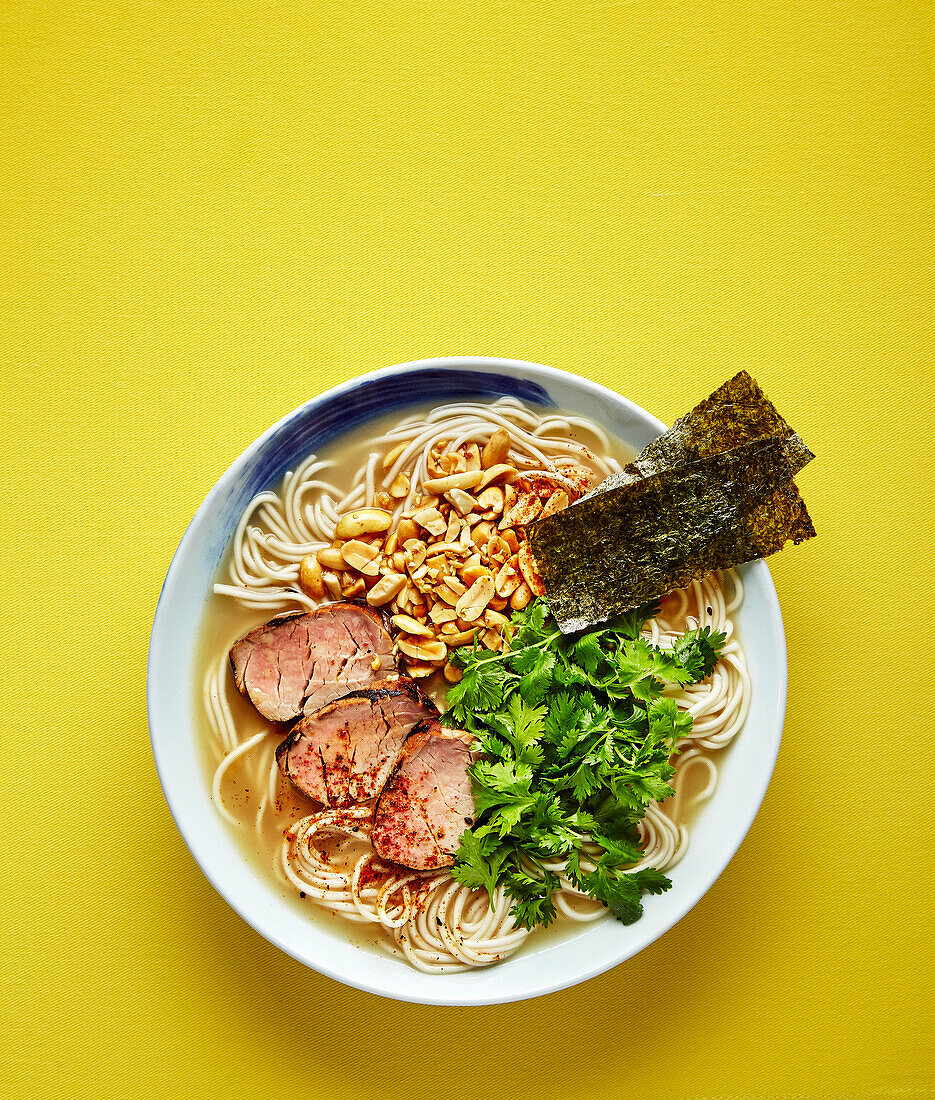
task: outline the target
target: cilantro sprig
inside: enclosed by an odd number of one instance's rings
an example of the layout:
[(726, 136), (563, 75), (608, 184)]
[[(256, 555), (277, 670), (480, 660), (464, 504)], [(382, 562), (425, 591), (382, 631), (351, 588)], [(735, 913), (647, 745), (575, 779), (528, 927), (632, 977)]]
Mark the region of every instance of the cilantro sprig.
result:
[(718, 662), (726, 637), (707, 628), (685, 632), (669, 650), (641, 638), (642, 627), (658, 609), (649, 604), (611, 623), (578, 636), (564, 637), (551, 620), (546, 603), (541, 598), (513, 617), (507, 648), (498, 653), (478, 647), (458, 649), (451, 658), (464, 672), (461, 681), (449, 688), (446, 720), (474, 733), (477, 758), (470, 768), (476, 823), (462, 837), (453, 873), (462, 884), (491, 893), (501, 884), (513, 901), (511, 913), (519, 926), (549, 925), (557, 913), (551, 897), (560, 885), (555, 861), (564, 862), (564, 874), (579, 889), (606, 905), (616, 918), (629, 925), (642, 914), (642, 894), (668, 890), (671, 880), (655, 869), (629, 870), (641, 857), (637, 826), (650, 803), (671, 795), (672, 755), (691, 727), (691, 717), (664, 693), (667, 686), (697, 683), (709, 676)]

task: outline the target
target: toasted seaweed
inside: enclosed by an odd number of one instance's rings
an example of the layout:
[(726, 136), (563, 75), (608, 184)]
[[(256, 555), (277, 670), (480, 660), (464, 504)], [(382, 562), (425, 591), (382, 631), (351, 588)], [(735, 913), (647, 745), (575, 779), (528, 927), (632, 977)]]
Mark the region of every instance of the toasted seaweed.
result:
[(726, 382), (656, 439), (649, 443), (624, 470), (607, 478), (594, 492), (601, 493), (678, 464), (725, 451), (757, 439), (780, 437), (783, 441), (783, 449), (793, 476), (815, 456), (778, 412), (752, 377), (743, 370)]
[(790, 447), (789, 433), (747, 440), (735, 446), (693, 457), (590, 496), (564, 510), (537, 521), (529, 530), (530, 545), (545, 586), (549, 606), (563, 633), (579, 630), (658, 598), (711, 572), (775, 553), (789, 541), (798, 544), (816, 533), (792, 477), (801, 454), (797, 446)]

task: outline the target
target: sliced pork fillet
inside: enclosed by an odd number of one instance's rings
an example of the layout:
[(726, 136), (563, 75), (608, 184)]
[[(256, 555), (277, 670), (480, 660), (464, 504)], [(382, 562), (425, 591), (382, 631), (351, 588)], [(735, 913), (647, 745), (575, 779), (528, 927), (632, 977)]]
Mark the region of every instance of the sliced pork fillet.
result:
[(302, 613), (280, 617), (252, 630), (231, 648), (230, 659), (237, 687), (266, 719), (277, 722), (289, 721), (304, 713), (310, 713), (353, 690), (365, 687), (396, 672), (393, 642), (382, 615), (371, 608), (348, 602), (336, 602)]
[(300, 719), (277, 750), (277, 759), (281, 770), (298, 788), (312, 798), (329, 806), (339, 807), (374, 798), (384, 785), (412, 728), (421, 721), (439, 714), (432, 700), (409, 678), (402, 677), (377, 683), (368, 688), (355, 691)]
[(422, 870), (451, 866), (463, 832), (474, 823), (474, 805), (467, 767), (473, 761), (470, 747), (473, 737), (465, 731), (443, 728), (437, 720), (429, 720), (415, 728), (404, 745), (395, 769), (383, 788), (376, 807), (371, 836), (374, 849), (383, 858), (413, 869)]

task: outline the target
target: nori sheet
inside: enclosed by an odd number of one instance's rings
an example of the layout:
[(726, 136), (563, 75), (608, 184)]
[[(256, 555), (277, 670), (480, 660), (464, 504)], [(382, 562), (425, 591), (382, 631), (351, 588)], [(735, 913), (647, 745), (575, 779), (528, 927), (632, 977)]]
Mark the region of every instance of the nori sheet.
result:
[(584, 499), (530, 526), (530, 545), (545, 586), (548, 604), (563, 633), (579, 630), (646, 603), (711, 572), (775, 553), (789, 541), (798, 544), (816, 533), (793, 480), (795, 458), (790, 459), (787, 434), (749, 440), (728, 449), (693, 458)]
[(752, 377), (744, 370), (726, 382), (656, 439), (647, 445), (622, 472), (610, 476), (593, 492), (601, 493), (684, 462), (724, 451), (758, 439), (781, 436), (785, 455), (794, 475), (815, 456), (778, 412)]

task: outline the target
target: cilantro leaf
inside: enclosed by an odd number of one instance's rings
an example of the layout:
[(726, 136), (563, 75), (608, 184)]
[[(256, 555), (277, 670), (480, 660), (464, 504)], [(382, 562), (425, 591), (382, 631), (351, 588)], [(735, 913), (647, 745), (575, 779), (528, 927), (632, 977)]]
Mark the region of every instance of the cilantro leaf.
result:
[(558, 878), (550, 872), (543, 870), (542, 880), (533, 877), (520, 868), (510, 873), (507, 880), (508, 888), (514, 902), (511, 913), (517, 925), (530, 929), (539, 924), (546, 926), (556, 917), (556, 911), (551, 894), (561, 887)]
[(592, 633), (588, 633), (581, 636), (571, 645), (568, 656), (586, 672), (593, 676), (601, 665), (605, 664), (607, 660), (605, 653), (600, 644), (599, 635)]
[(449, 691), (447, 702), (449, 710), (460, 721), (464, 721), (469, 712), (487, 711), (494, 710), (501, 704), (505, 692), (507, 676), (506, 671), (500, 663), (488, 659), (472, 660), (470, 650), (462, 657), (456, 649), (455, 653), (463, 664), (464, 672), (461, 681), (453, 685)]
[(551, 696), (544, 720), (543, 727), (543, 735), (552, 744), (556, 744), (562, 741), (569, 731), (577, 729), (576, 717), (580, 706), (580, 701), (567, 692), (560, 692)]
[(710, 626), (705, 628), (686, 632), (677, 639), (672, 650), (673, 655), (678, 662), (692, 677), (691, 682), (700, 682), (711, 675), (719, 659), (726, 640), (726, 635), (721, 632), (712, 634)]
[(457, 854), (452, 873), (456, 880), (462, 884), (473, 889), (484, 888), (492, 898), (496, 888), (501, 868), (510, 850), (501, 844), (489, 852), (483, 840), (474, 831), (468, 830), (463, 836)]
[(659, 893), (671, 887), (671, 880), (652, 868), (630, 873), (619, 871), (608, 862), (605, 857), (601, 857), (593, 871), (582, 873), (579, 864), (576, 884), (607, 906), (616, 918), (625, 924), (632, 924), (642, 915), (643, 909), (641, 898), (643, 892)]
[(528, 648), (519, 651), (515, 660), (510, 661), (511, 667), (522, 676), (517, 689), (525, 701), (531, 704), (539, 703), (545, 696), (552, 682), (552, 674), (556, 664), (556, 655), (543, 648)]
[(518, 695), (514, 695), (507, 706), (507, 713), (512, 731), (512, 740), (519, 754), (537, 742), (542, 735), (544, 728), (545, 707), (541, 706), (536, 707), (531, 706)]

